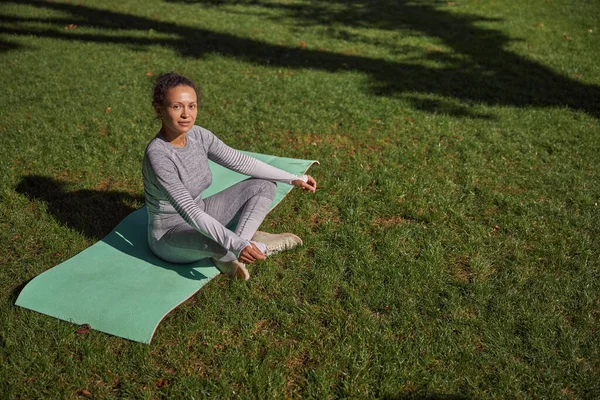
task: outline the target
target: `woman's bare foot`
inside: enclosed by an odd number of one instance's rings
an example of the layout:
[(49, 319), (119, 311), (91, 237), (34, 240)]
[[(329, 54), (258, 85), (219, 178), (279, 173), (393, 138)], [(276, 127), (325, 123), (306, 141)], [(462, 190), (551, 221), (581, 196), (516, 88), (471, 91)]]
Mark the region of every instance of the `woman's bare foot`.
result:
[(272, 234), (260, 231), (257, 231), (253, 237), (252, 236), (252, 241), (264, 243), (267, 247), (266, 255), (269, 256), (283, 251), (292, 249), (303, 244), (302, 240), (297, 236), (291, 233)]
[(249, 280), (250, 275), (244, 264), (236, 260), (229, 262), (222, 262), (212, 259), (212, 260), (215, 265), (221, 272), (221, 273), (226, 274), (229, 278), (234, 279)]

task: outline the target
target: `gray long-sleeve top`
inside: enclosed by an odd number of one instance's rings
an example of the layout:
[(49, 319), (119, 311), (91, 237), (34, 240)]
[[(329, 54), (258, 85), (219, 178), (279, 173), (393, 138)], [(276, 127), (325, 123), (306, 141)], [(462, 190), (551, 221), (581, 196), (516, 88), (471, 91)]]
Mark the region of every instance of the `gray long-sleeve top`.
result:
[(179, 148), (172, 145), (164, 139), (160, 133), (147, 145), (143, 165), (143, 171), (145, 199), (148, 212), (148, 234), (150, 245), (159, 240), (166, 232), (184, 221), (195, 229), (238, 256), (242, 249), (249, 245), (248, 241), (241, 238), (205, 212), (201, 194), (212, 183), (212, 174), (209, 168), (208, 159), (232, 170), (252, 177), (287, 183), (299, 179), (306, 180), (306, 176), (292, 174), (274, 167), (244, 154), (226, 145), (211, 132), (196, 125), (187, 134), (187, 144), (183, 147)]

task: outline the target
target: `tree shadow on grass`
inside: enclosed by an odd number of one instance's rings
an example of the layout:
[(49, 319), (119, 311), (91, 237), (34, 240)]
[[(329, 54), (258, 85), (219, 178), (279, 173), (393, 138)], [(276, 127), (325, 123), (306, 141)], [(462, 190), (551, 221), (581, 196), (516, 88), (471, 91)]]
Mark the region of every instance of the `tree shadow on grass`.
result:
[[(586, 84), (562, 76), (537, 63), (505, 49), (514, 40), (498, 30), (481, 27), (481, 23), (502, 23), (501, 19), (454, 13), (442, 9), (439, 5), (446, 6), (446, 1), (423, 1), (418, 4), (404, 0), (357, 0), (350, 2), (343, 0), (315, 0), (299, 3), (278, 3), (262, 0), (164, 0), (173, 3), (194, 3), (219, 7), (241, 4), (277, 10), (276, 14), (271, 13), (266, 17), (282, 22), (290, 21), (299, 27), (314, 26), (331, 26), (348, 28), (340, 31), (344, 40), (370, 43), (371, 39), (354, 33), (358, 27), (400, 32), (409, 36), (427, 36), (452, 49), (453, 53), (432, 49), (417, 55), (418, 61), (428, 61), (445, 64), (445, 68), (434, 68), (398, 63), (396, 68), (387, 68), (370, 74), (377, 78), (373, 88), (377, 94), (388, 95), (404, 92), (434, 93), (467, 101), (481, 102), (492, 105), (568, 107), (586, 112), (596, 117), (600, 116), (600, 87)], [(415, 108), (431, 112), (441, 110), (448, 114), (458, 116), (468, 116), (468, 111), (459, 109), (455, 112), (444, 102), (412, 98)], [(335, 28), (326, 32), (336, 32)]]
[[(412, 102), (415, 108), (434, 113), (441, 112), (458, 117), (484, 117), (473, 112), (469, 107), (470, 103), (524, 107), (566, 107), (600, 117), (600, 86), (588, 85), (566, 77), (506, 49), (511, 39), (501, 31), (482, 27), (481, 22), (502, 22), (471, 15), (453, 13), (440, 9), (438, 2), (424, 2), (416, 5), (412, 2), (387, 0), (327, 1), (317, 0), (295, 4), (282, 4), (256, 0), (245, 2), (216, 2), (220, 5), (243, 3), (254, 7), (275, 9), (278, 13), (270, 18), (282, 18), (300, 25), (321, 25), (334, 24), (350, 27), (357, 26), (417, 34), (438, 40), (452, 52), (423, 49), (412, 58), (397, 62), (374, 58), (299, 47), (287, 47), (194, 27), (74, 4), (20, 0), (12, 3), (26, 4), (70, 14), (67, 18), (41, 18), (2, 16), (9, 26), (0, 28), (0, 32), (15, 35), (34, 35), (59, 39), (103, 43), (114, 43), (138, 48), (159, 45), (171, 48), (184, 57), (202, 58), (209, 54), (217, 54), (242, 60), (251, 63), (279, 67), (322, 70), (330, 72), (356, 71), (371, 77), (371, 93), (383, 96), (402, 96)], [(106, 34), (90, 33), (63, 29), (67, 24), (75, 24), (80, 28), (97, 28), (111, 31)], [(444, 100), (424, 101), (418, 96), (431, 94), (460, 100), (464, 105), (454, 105)], [(131, 35), (131, 31), (147, 32), (151, 31), (172, 37), (153, 38)], [(198, 6), (214, 5), (215, 1), (201, 0)], [(442, 66), (430, 67), (426, 63), (434, 63)], [(39, 23), (48, 24), (46, 28), (39, 27)], [(359, 35), (353, 40), (363, 40)], [(30, 22), (38, 23), (32, 28)]]
[(12, 42), (0, 39), (0, 53), (20, 49), (23, 47), (18, 44)]

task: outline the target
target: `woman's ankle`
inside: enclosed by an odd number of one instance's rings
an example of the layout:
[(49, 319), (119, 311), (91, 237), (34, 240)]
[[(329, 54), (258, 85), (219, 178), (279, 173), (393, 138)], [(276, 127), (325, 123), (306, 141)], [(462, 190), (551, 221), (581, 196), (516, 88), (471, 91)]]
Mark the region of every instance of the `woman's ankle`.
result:
[(244, 264), (236, 260), (228, 262), (224, 262), (213, 259), (211, 259), (220, 272), (227, 275), (229, 278), (234, 279), (249, 280), (250, 275)]

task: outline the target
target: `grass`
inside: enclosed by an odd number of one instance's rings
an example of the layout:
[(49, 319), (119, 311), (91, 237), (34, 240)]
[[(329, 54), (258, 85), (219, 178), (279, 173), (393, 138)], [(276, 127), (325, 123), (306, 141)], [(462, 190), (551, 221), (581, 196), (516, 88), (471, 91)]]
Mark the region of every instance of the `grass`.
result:
[[(76, 398), (89, 393), (96, 398), (565, 398), (600, 397), (598, 332), (600, 312), (600, 172), (600, 72), (597, 61), (600, 46), (599, 5), (593, 1), (353, 1), (284, 0), (230, 1), (25, 1), (5, 1), (0, 9), (0, 83), (4, 90), (0, 111), (0, 249), (0, 392), (4, 398)], [(103, 334), (75, 335), (76, 326), (14, 306), (19, 290), (33, 277), (80, 252), (107, 234), (126, 214), (144, 204), (140, 168), (145, 145), (159, 128), (149, 105), (152, 77), (172, 69), (188, 75), (204, 89), (204, 104), (197, 121), (234, 147), (247, 150), (322, 161), (312, 172), (322, 187), (314, 196), (293, 192), (265, 221), (265, 230), (296, 232), (307, 245), (251, 268), (252, 280), (246, 283), (216, 279), (164, 319), (150, 347)]]

